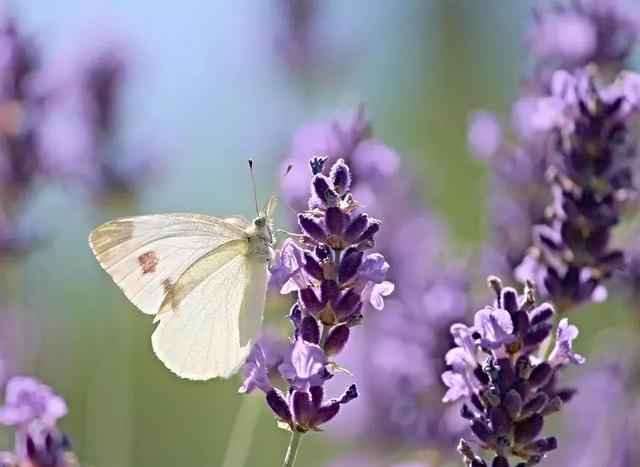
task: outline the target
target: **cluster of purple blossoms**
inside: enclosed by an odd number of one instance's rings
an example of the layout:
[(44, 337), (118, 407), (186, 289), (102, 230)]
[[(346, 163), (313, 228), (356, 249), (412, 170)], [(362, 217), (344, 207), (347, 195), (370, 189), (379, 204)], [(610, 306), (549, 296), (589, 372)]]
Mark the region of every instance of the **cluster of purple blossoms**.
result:
[(471, 151), (492, 163), (491, 210), (494, 229), (492, 244), (486, 250), (486, 271), (512, 277), (515, 269), (523, 260), (530, 245), (532, 227), (545, 221), (545, 209), (553, 201), (545, 176), (556, 158), (553, 138), (548, 129), (541, 127), (537, 118), (539, 103), (550, 95), (554, 72), (563, 69), (572, 72), (586, 66), (596, 66), (600, 74), (615, 75), (625, 68), (630, 54), (640, 34), (639, 16), (622, 2), (615, 0), (572, 0), (564, 2), (551, 2), (546, 6), (534, 11), (534, 20), (527, 35), (531, 69), (521, 97), (517, 99), (512, 109), (511, 124), (516, 141), (516, 145), (508, 145), (504, 132), (496, 117), (490, 112), (481, 111), (473, 114), (470, 120), (468, 138)]
[[(512, 288), (503, 286), (499, 279), (490, 276), (489, 283), (498, 296), (493, 305), (476, 312), (472, 328), (458, 322), (450, 328), (456, 346), (445, 355), (449, 369), (441, 376), (448, 389), (443, 401), (448, 402), (463, 398), (465, 402), (461, 410), (461, 416), (469, 421), (471, 430), (481, 442), (484, 449), (494, 452), (491, 467), (509, 467), (509, 457), (514, 456), (522, 460), (516, 467), (536, 466), (549, 452), (557, 448), (556, 437), (540, 437), (547, 415), (559, 411), (575, 392), (574, 388), (558, 388), (560, 369), (569, 364), (580, 365), (585, 359), (572, 350), (572, 343), (579, 331), (564, 318), (557, 325), (554, 347), (547, 357), (543, 344), (550, 336), (554, 327), (550, 320), (555, 312), (548, 302), (537, 306), (532, 283), (528, 283), (521, 296)], [(480, 467), (490, 465), (475, 453), (468, 442), (461, 440), (459, 449), (467, 466)]]
[(77, 459), (71, 450), (69, 440), (57, 427), (57, 421), (68, 413), (65, 401), (49, 387), (30, 377), (15, 376), (8, 381), (5, 392), (4, 404), (0, 409), (0, 424), (16, 427), (15, 444), (15, 452), (0, 452), (0, 464), (4, 467), (32, 466), (43, 467), (72, 467), (78, 465)]
[(640, 36), (640, 11), (631, 9), (631, 2), (623, 0), (569, 0), (565, 2), (554, 1), (534, 10), (534, 20), (527, 33), (526, 40), (531, 56), (533, 81), (544, 86), (550, 84), (554, 71), (561, 69), (572, 70), (595, 64), (617, 74), (630, 55), (632, 49)]
[(41, 108), (42, 116), (37, 133), (37, 143), (43, 159), (43, 171), (49, 176), (86, 189), (99, 198), (111, 195), (130, 194), (156, 171), (152, 155), (148, 148), (138, 148), (134, 155), (129, 147), (121, 141), (119, 122), (120, 103), (130, 67), (130, 57), (125, 45), (114, 35), (105, 30), (92, 35), (91, 40), (80, 41), (71, 48), (63, 49), (59, 57), (54, 57), (34, 76), (32, 88)]
[[(395, 225), (394, 230), (384, 229), (376, 235), (375, 250), (381, 252), (393, 266), (388, 277), (397, 287), (385, 304), (385, 313), (372, 313), (364, 323), (364, 332), (356, 335), (341, 355), (341, 362), (352, 371), (362, 394), (354, 403), (349, 413), (357, 415), (338, 419), (334, 429), (341, 439), (348, 437), (360, 439), (371, 447), (386, 447), (386, 454), (400, 446), (427, 448), (445, 452), (459, 435), (463, 427), (451, 410), (438, 402), (443, 392), (440, 375), (444, 369), (443, 357), (450, 346), (448, 331), (451, 324), (464, 318), (468, 309), (468, 285), (464, 266), (446, 256), (447, 246), (446, 232), (442, 224), (418, 202), (408, 167), (403, 166), (397, 153), (372, 135), (371, 126), (361, 107), (332, 119), (306, 124), (295, 131), (286, 165), (293, 165), (293, 176), (283, 182), (283, 195), (296, 207), (305, 205), (304, 193), (310, 178), (299, 170), (304, 159), (316, 154), (326, 154), (332, 162), (343, 156), (352, 170), (352, 191), (358, 201), (367, 206), (367, 210), (386, 225)], [(337, 375), (329, 384), (339, 385), (343, 375)]]
[[(365, 302), (371, 303), (375, 308), (383, 309), (384, 297), (393, 291), (393, 284), (384, 280), (389, 266), (381, 255), (365, 253), (374, 245), (374, 237), (380, 227), (380, 222), (359, 211), (361, 207), (350, 192), (351, 174), (347, 165), (340, 159), (334, 164), (328, 177), (321, 173), (327, 158), (317, 157), (309, 161), (313, 175), (309, 209), (298, 215), (298, 223), (303, 233), (299, 236), (299, 243), (291, 239), (285, 240), (278, 258), (271, 268), (272, 280), (285, 295), (297, 291), (298, 299), (287, 316), (295, 329), (284, 359), (277, 367), (278, 375), (270, 374), (268, 358), (260, 343), (256, 344), (244, 368), (245, 380), (239, 392), (249, 393), (258, 388), (265, 392), (268, 405), (281, 422), (285, 424), (295, 433), (317, 430), (337, 414), (341, 406), (357, 397), (356, 385), (351, 385), (339, 398), (325, 400), (324, 384), (341, 368), (331, 359), (342, 350), (348, 341), (351, 328), (360, 324), (363, 318), (362, 310)], [(272, 379), (279, 375), (289, 388), (284, 392), (274, 386)]]
[(0, 20), (0, 200), (0, 254), (21, 251), (34, 241), (34, 236), (26, 231), (21, 224), (21, 214), (25, 202), (29, 197), (38, 173), (40, 162), (35, 141), (35, 131), (38, 111), (36, 103), (28, 91), (29, 78), (38, 65), (39, 57), (38, 51), (30, 39), (26, 37), (13, 17), (3, 14)]
[(603, 300), (607, 293), (601, 282), (625, 264), (623, 252), (610, 247), (612, 228), (619, 223), (623, 205), (635, 196), (632, 165), (637, 149), (634, 139), (629, 136), (629, 127), (635, 120), (640, 106), (640, 76), (630, 73), (620, 76), (618, 81), (606, 87), (596, 84), (594, 76), (586, 72), (570, 73), (559, 71), (554, 74), (551, 95), (539, 100), (537, 111), (532, 117), (541, 129), (548, 131), (550, 143), (555, 148), (547, 174), (552, 188), (553, 200), (547, 209), (546, 222), (533, 228), (533, 246), (515, 274), (519, 279), (534, 278), (540, 292), (563, 310), (590, 300)]

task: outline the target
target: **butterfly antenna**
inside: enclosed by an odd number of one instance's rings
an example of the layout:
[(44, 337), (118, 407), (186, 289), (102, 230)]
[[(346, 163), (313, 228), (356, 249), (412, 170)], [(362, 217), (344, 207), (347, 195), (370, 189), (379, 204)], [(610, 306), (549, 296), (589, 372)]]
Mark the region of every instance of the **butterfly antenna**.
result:
[(254, 201), (255, 206), (256, 214), (259, 215), (259, 211), (257, 199), (257, 195), (256, 184), (253, 169), (253, 161), (252, 159), (248, 159), (248, 163), (252, 182)]
[(288, 202), (279, 195), (275, 195), (276, 198), (281, 202), (291, 211), (293, 215), (297, 217), (298, 213), (294, 209)]

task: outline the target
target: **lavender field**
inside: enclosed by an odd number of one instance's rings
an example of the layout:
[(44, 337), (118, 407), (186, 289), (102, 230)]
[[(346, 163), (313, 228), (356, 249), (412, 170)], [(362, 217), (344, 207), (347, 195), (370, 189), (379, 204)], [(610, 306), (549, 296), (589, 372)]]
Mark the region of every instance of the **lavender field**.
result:
[(631, 0), (558, 0), (483, 2), (467, 0), (265, 0), (260, 2), (20, 0), (0, 3), (0, 467), (145, 466), (514, 467), (634, 467), (640, 465), (640, 212), (639, 202), (640, 5)]

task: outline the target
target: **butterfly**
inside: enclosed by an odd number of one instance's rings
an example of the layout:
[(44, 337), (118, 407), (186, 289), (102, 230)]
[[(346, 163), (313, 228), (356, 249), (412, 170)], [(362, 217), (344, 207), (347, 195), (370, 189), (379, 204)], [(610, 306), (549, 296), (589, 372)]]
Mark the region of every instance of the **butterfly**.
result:
[(217, 377), (228, 377), (236, 372), (245, 361), (261, 329), (268, 278), (268, 266), (274, 255), (272, 223), (278, 198), (273, 195), (251, 223), (241, 216), (224, 219), (198, 214), (178, 213), (127, 217), (113, 220), (95, 229), (88, 237), (91, 249), (102, 267), (122, 290), (129, 300), (143, 312), (155, 316), (154, 323), (159, 322), (151, 337), (154, 352), (164, 365), (180, 377), (195, 380), (205, 380)]

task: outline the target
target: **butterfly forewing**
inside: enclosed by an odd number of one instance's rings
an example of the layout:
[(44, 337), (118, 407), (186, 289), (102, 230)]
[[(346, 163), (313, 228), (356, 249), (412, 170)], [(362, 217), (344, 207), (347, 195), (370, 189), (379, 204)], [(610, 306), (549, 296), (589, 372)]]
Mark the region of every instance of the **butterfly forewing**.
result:
[(131, 217), (113, 220), (95, 229), (90, 236), (90, 245), (101, 266), (108, 272), (132, 303), (145, 313), (156, 314), (167, 294), (173, 287), (180, 276), (201, 257), (224, 244), (244, 238), (244, 231), (235, 225), (210, 216), (195, 214), (184, 214), (180, 213)]

